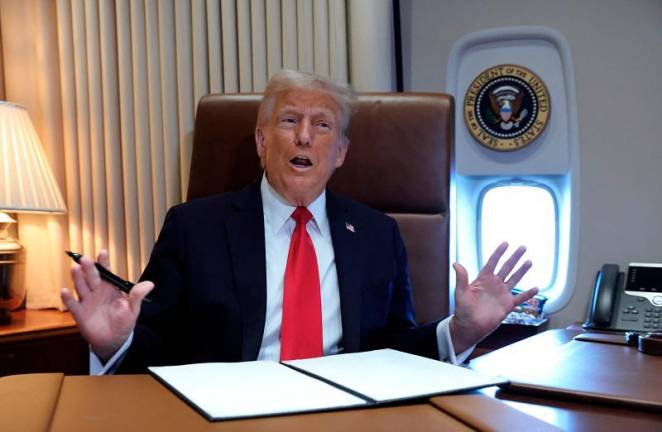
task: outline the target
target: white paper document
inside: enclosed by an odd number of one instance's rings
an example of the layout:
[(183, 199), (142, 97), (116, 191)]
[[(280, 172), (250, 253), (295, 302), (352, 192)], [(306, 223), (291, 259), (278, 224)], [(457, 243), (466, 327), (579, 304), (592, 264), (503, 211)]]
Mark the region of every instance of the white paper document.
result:
[(489, 377), (468, 369), (389, 349), (338, 355), (279, 363), (271, 361), (262, 361), (231, 363), (205, 363), (176, 366), (150, 367), (149, 371), (165, 385), (194, 407), (210, 420), (217, 420), (296, 413), (375, 405), (400, 400), (430, 396), (506, 383), (504, 379)]
[(507, 380), (484, 375), (462, 367), (390, 349), (383, 349), (367, 352), (343, 354), (311, 359), (289, 361), (285, 363), (351, 389), (379, 403), (447, 393), (507, 383)]
[(321, 381), (314, 379), (273, 361), (256, 361), (236, 363), (203, 363), (178, 366), (150, 367), (149, 370), (164, 382), (167, 386), (186, 399), (211, 419), (226, 419), (322, 410), (365, 405), (366, 401)]

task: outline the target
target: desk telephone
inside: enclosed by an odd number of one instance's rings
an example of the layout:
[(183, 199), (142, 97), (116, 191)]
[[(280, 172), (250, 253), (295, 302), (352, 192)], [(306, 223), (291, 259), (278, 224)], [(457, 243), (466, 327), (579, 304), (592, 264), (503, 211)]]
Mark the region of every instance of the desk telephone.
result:
[(627, 279), (616, 264), (605, 264), (596, 276), (593, 297), (587, 321), (583, 325), (584, 329), (646, 332), (657, 331), (662, 331), (662, 264), (642, 263), (630, 263), (628, 268)]

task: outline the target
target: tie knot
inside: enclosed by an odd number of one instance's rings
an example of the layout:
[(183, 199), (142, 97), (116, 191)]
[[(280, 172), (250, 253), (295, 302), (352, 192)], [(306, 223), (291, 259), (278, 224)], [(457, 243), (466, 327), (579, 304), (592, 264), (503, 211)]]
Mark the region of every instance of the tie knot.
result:
[(305, 207), (300, 206), (295, 209), (291, 216), (295, 221), (298, 227), (300, 225), (305, 226), (312, 217), (312, 215), (309, 210)]

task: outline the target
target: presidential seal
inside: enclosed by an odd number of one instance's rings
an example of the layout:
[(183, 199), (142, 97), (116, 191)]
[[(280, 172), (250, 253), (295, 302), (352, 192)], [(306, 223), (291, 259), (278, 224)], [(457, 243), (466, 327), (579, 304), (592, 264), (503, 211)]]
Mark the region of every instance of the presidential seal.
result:
[(529, 69), (517, 65), (506, 64), (493, 67), (484, 71), (475, 78), (469, 87), (464, 100), (464, 119), (469, 132), (481, 144), (496, 151), (513, 151), (526, 147), (539, 137), (548, 123), (551, 107), (549, 93), (543, 81)]

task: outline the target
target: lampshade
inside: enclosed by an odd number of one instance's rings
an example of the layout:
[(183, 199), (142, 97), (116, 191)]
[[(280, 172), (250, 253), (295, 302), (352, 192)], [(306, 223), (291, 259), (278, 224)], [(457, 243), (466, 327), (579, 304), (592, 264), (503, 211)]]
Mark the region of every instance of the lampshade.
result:
[(66, 212), (66, 207), (62, 196), (49, 166), (38, 137), (26, 110), (21, 106), (8, 102), (0, 101), (0, 211), (15, 212), (41, 212), (62, 213)]

